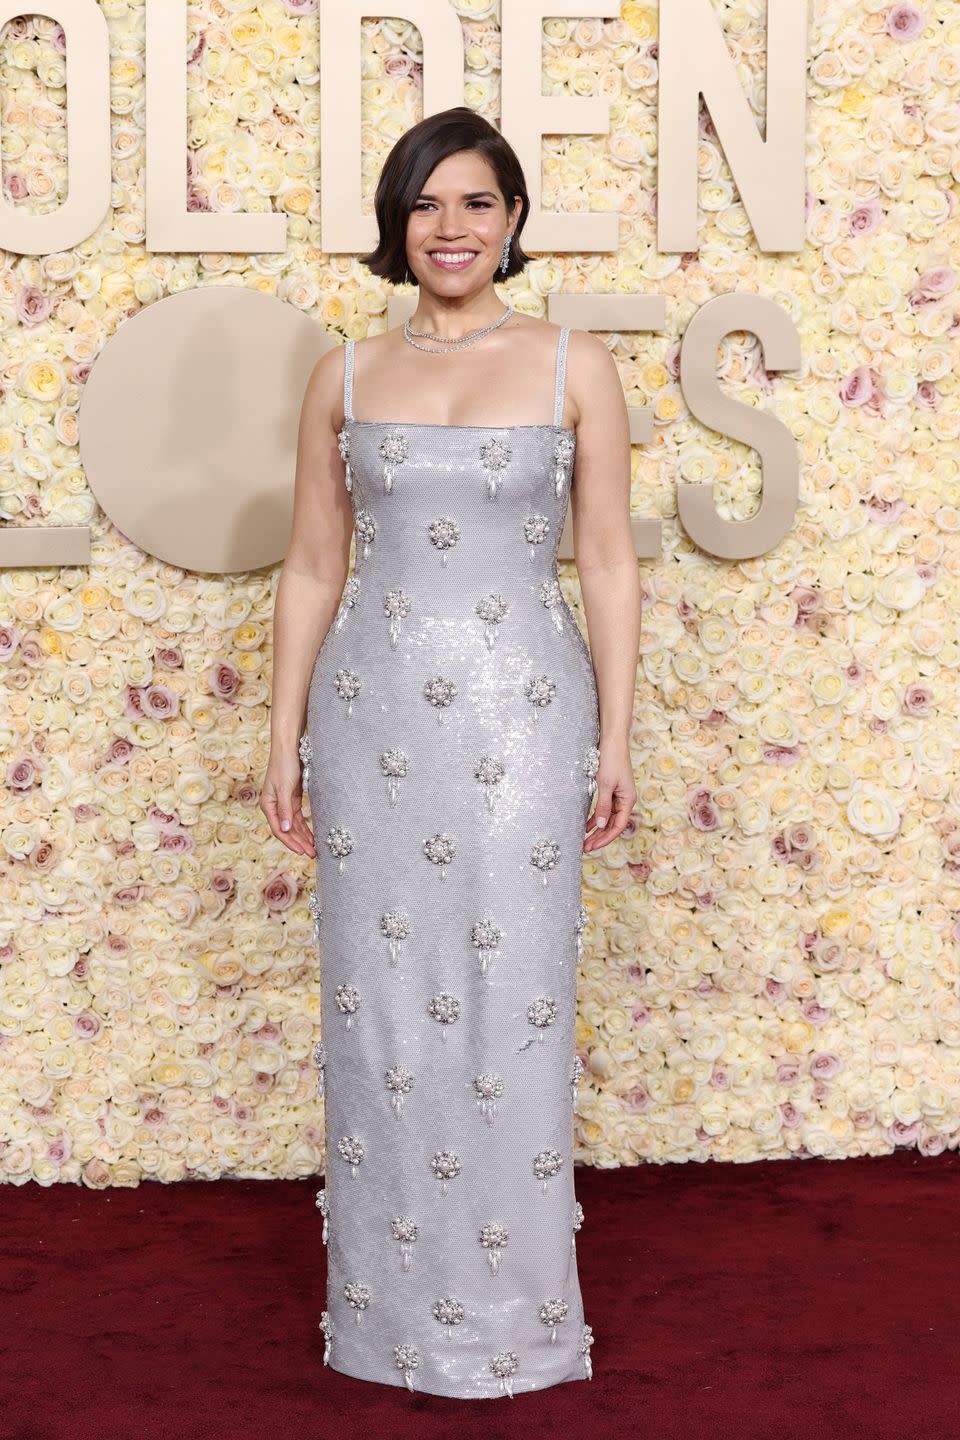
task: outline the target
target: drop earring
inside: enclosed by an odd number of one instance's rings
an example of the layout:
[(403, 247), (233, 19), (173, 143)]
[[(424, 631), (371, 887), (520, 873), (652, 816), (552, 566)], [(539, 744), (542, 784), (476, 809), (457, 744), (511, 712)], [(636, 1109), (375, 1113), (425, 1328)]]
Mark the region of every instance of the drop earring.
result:
[(503, 245), (500, 266), (501, 272), (505, 273), (508, 267), (509, 261), (509, 252), (512, 236), (509, 232), (505, 237)]

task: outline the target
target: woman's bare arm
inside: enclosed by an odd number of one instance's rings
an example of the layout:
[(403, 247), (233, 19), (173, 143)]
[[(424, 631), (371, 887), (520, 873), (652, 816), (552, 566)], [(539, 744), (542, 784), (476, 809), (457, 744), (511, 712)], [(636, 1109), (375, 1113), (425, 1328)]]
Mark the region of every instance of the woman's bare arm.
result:
[(341, 345), (329, 351), (315, 364), (306, 386), (300, 414), (291, 537), (278, 582), (273, 620), (273, 660), (270, 756), (260, 802), (274, 835), (293, 851), (315, 855), (313, 837), (302, 814), (298, 747), (305, 720), (306, 703), (314, 662), (336, 612), (347, 579), (353, 524), (352, 504), (343, 482), (344, 466), (338, 445), (344, 358)]
[(574, 549), (598, 691), (600, 719), (600, 761), (595, 809), (587, 824), (586, 852), (601, 848), (623, 832), (637, 798), (629, 747), (641, 629), (641, 599), (638, 563), (631, 528), (630, 505), (631, 458), (629, 420), (621, 379), (611, 353), (599, 338), (585, 331), (571, 334), (571, 373), (575, 370), (580, 415), (571, 502)]

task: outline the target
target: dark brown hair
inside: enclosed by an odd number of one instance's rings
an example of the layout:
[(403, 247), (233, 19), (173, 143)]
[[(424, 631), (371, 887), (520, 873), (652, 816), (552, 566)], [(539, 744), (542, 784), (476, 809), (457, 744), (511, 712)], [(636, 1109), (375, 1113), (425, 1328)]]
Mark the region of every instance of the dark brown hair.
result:
[(359, 257), (370, 270), (396, 284), (417, 283), (406, 260), (406, 232), (408, 218), (430, 174), (447, 156), (467, 150), (476, 151), (492, 166), (508, 212), (512, 207), (515, 195), (521, 197), (521, 211), (509, 246), (507, 271), (496, 271), (496, 279), (506, 279), (522, 270), (530, 258), (517, 243), (531, 206), (522, 169), (515, 151), (488, 120), (463, 105), (430, 115), (404, 133), (391, 149), (383, 165), (375, 193), (374, 206), (379, 229), (378, 245), (372, 253)]

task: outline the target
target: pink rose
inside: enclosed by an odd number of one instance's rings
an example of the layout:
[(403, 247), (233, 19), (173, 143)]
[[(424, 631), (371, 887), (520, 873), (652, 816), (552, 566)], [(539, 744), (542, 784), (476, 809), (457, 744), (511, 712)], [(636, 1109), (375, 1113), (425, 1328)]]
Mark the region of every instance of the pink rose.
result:
[(884, 500), (879, 497), (871, 495), (866, 502), (868, 519), (875, 524), (886, 527), (897, 523), (906, 506), (905, 500), (901, 497), (890, 500)]
[(144, 689), (142, 696), (142, 703), (145, 714), (156, 719), (165, 719), (179, 714), (179, 698), (175, 692), (168, 687), (154, 683)]
[(292, 883), (289, 875), (284, 871), (277, 871), (267, 879), (260, 891), (264, 902), (270, 910), (279, 912), (287, 909), (295, 903), (298, 888)]
[(25, 286), (19, 292), (16, 299), (15, 312), (18, 320), (24, 325), (31, 326), (39, 324), (47, 320), (55, 308), (55, 299), (32, 286)]
[(234, 695), (240, 683), (240, 677), (236, 668), (226, 661), (217, 661), (210, 669), (210, 684), (214, 694), (221, 698), (228, 699)]
[(919, 383), (915, 398), (918, 405), (933, 411), (940, 411), (942, 400), (940, 394), (933, 382), (925, 380)]
[(165, 852), (184, 853), (192, 851), (194, 847), (192, 836), (184, 830), (166, 834), (160, 840), (160, 849)]
[(880, 227), (884, 217), (884, 209), (878, 200), (873, 199), (859, 205), (851, 214), (849, 224), (850, 233), (854, 235), (868, 235)]
[(825, 1080), (833, 1079), (839, 1072), (841, 1068), (840, 1058), (834, 1052), (815, 1052), (810, 1058), (808, 1067), (811, 1076)]
[(775, 1062), (777, 1083), (783, 1085), (792, 1085), (798, 1081), (800, 1074), (800, 1061), (798, 1057), (788, 1055), (779, 1057)]
[(883, 398), (879, 376), (872, 366), (859, 366), (839, 387), (839, 399), (849, 408), (862, 408), (866, 413), (879, 414)]
[(102, 1029), (102, 1019), (92, 1011), (82, 1011), (75, 1016), (74, 1025), (77, 1036), (83, 1040), (94, 1040)]
[(17, 631), (13, 626), (5, 625), (0, 625), (0, 661), (7, 661), (16, 650), (17, 642)]
[(908, 686), (905, 692), (903, 704), (906, 711), (911, 715), (926, 716), (931, 713), (932, 693), (926, 686), (916, 683)]
[(650, 1098), (643, 1086), (637, 1086), (623, 1095), (622, 1100), (624, 1108), (634, 1113), (642, 1113), (650, 1108)]
[(30, 788), (38, 772), (32, 757), (26, 756), (11, 762), (7, 770), (6, 783), (9, 788), (23, 792)]
[(174, 646), (167, 646), (161, 648), (154, 656), (154, 663), (160, 668), (170, 670), (182, 668), (183, 662), (183, 654), (181, 648)]
[(886, 29), (891, 38), (901, 41), (912, 41), (922, 34), (924, 27), (924, 19), (922, 14), (913, 4), (899, 3), (893, 6), (887, 17)]
[(915, 308), (937, 303), (953, 292), (956, 285), (956, 274), (950, 267), (938, 267), (925, 272), (920, 276), (909, 296), (910, 303)]
[(777, 1002), (783, 999), (786, 993), (786, 986), (784, 982), (768, 976), (764, 984), (764, 993), (771, 1002)]
[(17, 172), (11, 172), (6, 181), (5, 188), (9, 196), (14, 200), (22, 200), (26, 198), (28, 194), (28, 187), (24, 176)]
[(125, 737), (116, 737), (110, 744), (106, 753), (106, 764), (123, 764), (134, 754), (134, 745)]
[(781, 1102), (780, 1109), (784, 1128), (796, 1128), (800, 1123), (802, 1118), (801, 1114), (791, 1101)]
[(720, 814), (708, 791), (702, 786), (693, 791), (688, 800), (688, 814), (691, 824), (697, 829), (703, 831), (712, 831), (720, 825)]

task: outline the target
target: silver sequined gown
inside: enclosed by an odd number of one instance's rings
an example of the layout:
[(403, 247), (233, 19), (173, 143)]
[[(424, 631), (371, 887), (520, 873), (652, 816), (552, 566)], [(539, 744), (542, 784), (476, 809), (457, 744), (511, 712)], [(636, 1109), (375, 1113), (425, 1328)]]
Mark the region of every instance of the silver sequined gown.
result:
[(555, 556), (568, 504), (576, 436), (561, 425), (568, 330), (558, 341), (554, 423), (501, 427), (359, 422), (352, 418), (354, 344), (346, 342), (341, 449), (355, 518), (356, 566), (312, 671), (302, 752), (317, 852), (314, 912), (322, 995), (318, 1092), (325, 1097), (326, 1183), (317, 1198), (328, 1248), (324, 1360), (347, 1375), (451, 1397), (493, 1398), (590, 1377), (591, 1327), (584, 1322), (574, 1239), (584, 1213), (575, 1198), (572, 1159), (573, 1117), (581, 1065), (574, 1048), (576, 977), (585, 914), (581, 901), (582, 842), (597, 772), (599, 733), (596, 683), (590, 653), (559, 588)]

